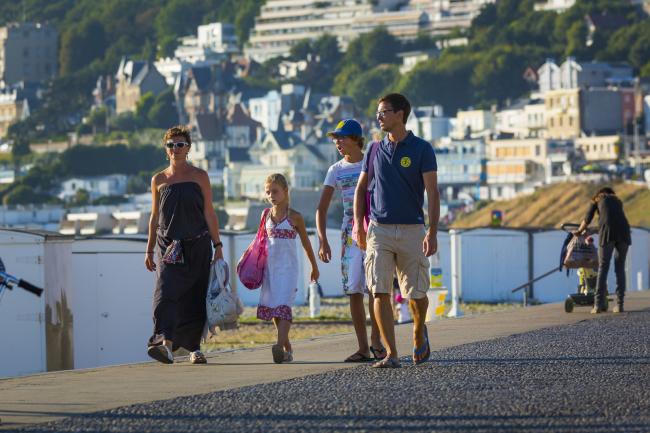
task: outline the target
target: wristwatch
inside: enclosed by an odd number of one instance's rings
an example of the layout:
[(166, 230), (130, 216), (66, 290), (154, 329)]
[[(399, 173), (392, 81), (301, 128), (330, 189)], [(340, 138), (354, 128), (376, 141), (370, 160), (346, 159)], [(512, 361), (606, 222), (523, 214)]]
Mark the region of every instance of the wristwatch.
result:
[(213, 241), (213, 246), (216, 250), (217, 247), (223, 247), (223, 243), (221, 241), (214, 243)]

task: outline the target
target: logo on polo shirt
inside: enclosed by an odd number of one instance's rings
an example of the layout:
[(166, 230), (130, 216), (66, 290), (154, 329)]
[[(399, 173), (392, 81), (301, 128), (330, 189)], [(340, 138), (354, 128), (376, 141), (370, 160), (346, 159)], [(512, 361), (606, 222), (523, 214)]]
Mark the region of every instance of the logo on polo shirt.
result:
[(402, 157), (400, 161), (400, 165), (405, 168), (408, 168), (411, 164), (411, 160), (409, 157), (405, 156), (406, 157)]

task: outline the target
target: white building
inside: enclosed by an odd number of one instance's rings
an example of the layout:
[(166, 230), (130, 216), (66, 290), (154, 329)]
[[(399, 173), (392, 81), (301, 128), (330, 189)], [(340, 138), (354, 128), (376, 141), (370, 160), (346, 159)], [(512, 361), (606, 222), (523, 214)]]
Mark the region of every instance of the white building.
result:
[(498, 111), (495, 116), (495, 129), (497, 134), (503, 134), (510, 135), (514, 138), (545, 137), (545, 105), (542, 99), (536, 99), (532, 100), (526, 99), (515, 103)]
[(164, 77), (168, 85), (173, 85), (182, 72), (192, 66), (209, 66), (219, 64), (230, 54), (239, 52), (234, 25), (216, 22), (198, 26), (196, 36), (188, 36), (181, 38), (181, 43), (176, 49), (173, 57), (161, 58), (153, 64)]
[(248, 104), (248, 109), (250, 117), (261, 124), (263, 128), (273, 131), (278, 130), (282, 114), (287, 113), (292, 110), (297, 111), (304, 107), (305, 99), (310, 96), (305, 87), (301, 85), (289, 84), (282, 84), (280, 92), (272, 90), (262, 97), (249, 99)]
[(534, 7), (536, 11), (553, 11), (559, 13), (561, 13), (572, 7), (575, 3), (576, 0), (542, 0), (535, 3)]
[(0, 226), (21, 229), (45, 230), (54, 232), (58, 231), (59, 223), (66, 211), (62, 206), (47, 205), (41, 206), (34, 205), (18, 206), (3, 206), (0, 206)]
[(495, 117), (495, 113), (489, 110), (459, 110), (454, 121), (454, 126), (453, 137), (458, 139), (474, 137), (489, 136), (494, 130), (496, 120)]
[(227, 196), (235, 198), (244, 197), (256, 199), (264, 199), (264, 183), (267, 176), (275, 172), (284, 173), (292, 189), (315, 189), (320, 187), (329, 166), (333, 162), (330, 154), (333, 147), (329, 142), (320, 145), (314, 144), (313, 140), (303, 140), (298, 133), (279, 130), (268, 132), (263, 138), (253, 145), (248, 152), (250, 159), (238, 158), (242, 162), (234, 161), (230, 162), (224, 173)]
[(407, 129), (413, 131), (414, 134), (430, 142), (445, 137), (449, 136), (452, 129), (451, 121), (449, 117), (444, 116), (443, 107), (436, 104), (436, 106), (430, 106), (414, 107), (411, 112), (406, 125)]
[(633, 70), (631, 66), (627, 64), (619, 64), (591, 61), (593, 62), (577, 62), (573, 57), (569, 57), (559, 66), (551, 59), (547, 59), (545, 63), (537, 70), (539, 87), (540, 92), (547, 92), (552, 90), (563, 89), (603, 87), (624, 83), (632, 83), (633, 79)]
[(419, 51), (414, 51), (408, 52), (398, 53), (398, 57), (402, 58), (402, 64), (400, 67), (400, 72), (403, 74), (410, 72), (417, 64), (428, 61), (429, 59), (437, 57), (439, 51), (435, 50), (421, 50)]
[(234, 25), (230, 24), (216, 22), (197, 27), (197, 35), (183, 37), (179, 46), (175, 50), (174, 57), (183, 62), (193, 63), (197, 62), (204, 61), (210, 58), (220, 57), (219, 55), (229, 54), (238, 52), (237, 39)]
[(426, 12), (428, 16), (428, 25), (423, 31), (436, 35), (445, 35), (454, 30), (469, 28), (473, 19), (480, 14), (482, 8), (487, 4), (494, 3), (496, 0), (410, 0), (408, 8)]
[(197, 31), (197, 40), (198, 46), (208, 48), (214, 52), (219, 53), (235, 53), (239, 51), (238, 46), (238, 40), (235, 31), (235, 26), (231, 24), (217, 22), (198, 26)]
[(79, 178), (71, 178), (61, 183), (61, 191), (57, 196), (63, 200), (71, 200), (79, 190), (84, 190), (88, 192), (91, 200), (94, 200), (102, 196), (119, 195), (124, 195), (126, 191), (128, 176), (121, 174), (111, 174), (113, 175)]
[(252, 98), (248, 101), (250, 116), (259, 123), (266, 129), (273, 131), (277, 130), (278, 128), (280, 116), (282, 112), (282, 98), (279, 92), (275, 90), (272, 90), (263, 97), (257, 98)]
[[(287, 56), (292, 46), (303, 40), (313, 40), (324, 34), (330, 34), (337, 37), (340, 47), (345, 50), (350, 41), (358, 36), (361, 32), (357, 25), (364, 31), (369, 31), (382, 24), (390, 30), (394, 30), (398, 36), (407, 27), (412, 31), (416, 28), (419, 15), (409, 13), (408, 20), (404, 20), (405, 15), (386, 16), (382, 18), (380, 14), (389, 11), (394, 11), (402, 4), (403, 0), (291, 0), (268, 0), (261, 8), (260, 13), (255, 20), (255, 25), (250, 34), (249, 45), (245, 50), (246, 54), (261, 62), (277, 56)], [(417, 31), (410, 36), (415, 38)]]

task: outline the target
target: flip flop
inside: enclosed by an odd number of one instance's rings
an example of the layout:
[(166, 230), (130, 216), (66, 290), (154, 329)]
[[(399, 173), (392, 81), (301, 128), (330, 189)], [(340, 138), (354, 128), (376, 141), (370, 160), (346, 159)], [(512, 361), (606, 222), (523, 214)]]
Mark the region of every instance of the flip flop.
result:
[[(385, 358), (387, 354), (386, 350), (383, 346), (379, 348), (375, 348), (371, 346), (370, 345), (370, 350), (373, 355), (375, 360), (381, 360)], [(378, 353), (383, 353), (384, 355), (379, 357)]]
[(344, 362), (349, 363), (358, 363), (369, 362), (373, 360), (372, 358), (368, 357), (363, 354), (359, 352), (355, 352), (355, 353), (351, 355), (344, 360)]
[(413, 349), (413, 363), (417, 365), (425, 362), (429, 359), (430, 355), (430, 347), (428, 335), (428, 330), (425, 324), (424, 331), (425, 343), (421, 347)]

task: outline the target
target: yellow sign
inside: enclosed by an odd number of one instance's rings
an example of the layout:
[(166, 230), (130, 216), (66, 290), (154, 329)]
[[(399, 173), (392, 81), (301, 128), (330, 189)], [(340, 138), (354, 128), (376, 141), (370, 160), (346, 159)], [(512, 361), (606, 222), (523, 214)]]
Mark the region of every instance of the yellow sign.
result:
[(400, 163), (402, 167), (407, 168), (411, 165), (411, 161), (410, 158), (405, 156), (406, 157), (401, 158)]

